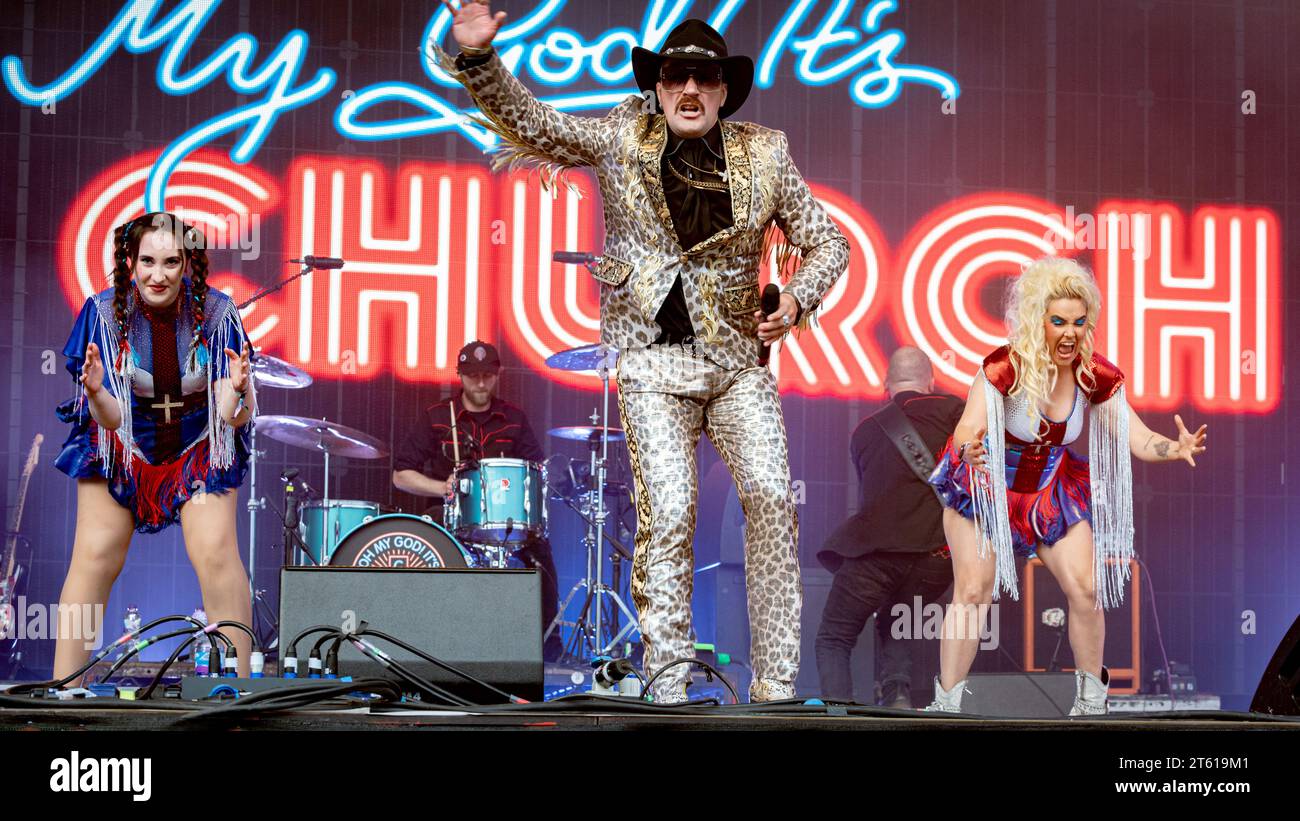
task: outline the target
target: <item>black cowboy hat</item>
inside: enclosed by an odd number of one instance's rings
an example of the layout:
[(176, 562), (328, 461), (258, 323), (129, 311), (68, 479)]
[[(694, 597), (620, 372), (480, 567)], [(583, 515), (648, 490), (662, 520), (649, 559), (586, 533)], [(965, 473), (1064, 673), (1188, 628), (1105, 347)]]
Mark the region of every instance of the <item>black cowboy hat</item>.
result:
[(725, 42), (720, 33), (700, 19), (688, 19), (676, 27), (667, 37), (660, 52), (656, 53), (640, 47), (633, 47), (631, 57), (635, 77), (640, 90), (653, 92), (659, 79), (660, 65), (667, 59), (691, 60), (697, 62), (715, 62), (721, 64), (724, 81), (727, 85), (727, 97), (719, 112), (719, 118), (728, 117), (742, 106), (752, 87), (754, 68), (752, 59), (745, 56), (728, 56)]

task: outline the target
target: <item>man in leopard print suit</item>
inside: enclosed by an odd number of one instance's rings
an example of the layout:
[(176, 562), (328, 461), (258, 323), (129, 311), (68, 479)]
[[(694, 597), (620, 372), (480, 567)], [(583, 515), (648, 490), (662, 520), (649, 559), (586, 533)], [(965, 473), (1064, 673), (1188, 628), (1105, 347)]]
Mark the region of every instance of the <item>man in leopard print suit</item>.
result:
[[(747, 595), (752, 636), (753, 702), (792, 698), (799, 662), (802, 593), (797, 552), (797, 515), (791, 497), (785, 428), (774, 376), (759, 361), (759, 345), (777, 340), (802, 319), (806, 322), (847, 264), (848, 243), (813, 196), (790, 158), (785, 134), (753, 124), (722, 121), (742, 104), (752, 85), (753, 63), (748, 57), (728, 57), (721, 35), (701, 21), (688, 20), (670, 33), (660, 54), (634, 48), (632, 64), (645, 97), (630, 97), (602, 118), (572, 117), (538, 101), (503, 65), (490, 45), (506, 14), (491, 12), (486, 2), (464, 1), (454, 13), (453, 36), (461, 51), (454, 61), (442, 53), (442, 66), (468, 89), (488, 127), (503, 139), (493, 167), (529, 164), (540, 167), (545, 183), (562, 182), (566, 168), (592, 167), (602, 195), (607, 242), (594, 276), (601, 282), (601, 341), (619, 350), (618, 396), (637, 490), (638, 525), (631, 585), (645, 647), (646, 676), (663, 671), (651, 688), (656, 703), (685, 702), (690, 665), (669, 663), (694, 656), (690, 609), (698, 475), (695, 454), (701, 431), (706, 432), (733, 474), (746, 518)], [(778, 248), (778, 270), (788, 276), (795, 252), (803, 261), (785, 284), (776, 312), (761, 314), (758, 273), (776, 226), (787, 239)]]

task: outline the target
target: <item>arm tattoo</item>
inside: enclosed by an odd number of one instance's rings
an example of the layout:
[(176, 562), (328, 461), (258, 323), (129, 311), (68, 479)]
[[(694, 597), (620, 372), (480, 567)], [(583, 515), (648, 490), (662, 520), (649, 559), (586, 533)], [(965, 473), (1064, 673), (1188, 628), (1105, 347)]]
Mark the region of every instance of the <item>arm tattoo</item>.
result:
[(1168, 458), (1169, 454), (1169, 448), (1172, 443), (1167, 439), (1156, 444), (1154, 448), (1157, 455), (1164, 459)]

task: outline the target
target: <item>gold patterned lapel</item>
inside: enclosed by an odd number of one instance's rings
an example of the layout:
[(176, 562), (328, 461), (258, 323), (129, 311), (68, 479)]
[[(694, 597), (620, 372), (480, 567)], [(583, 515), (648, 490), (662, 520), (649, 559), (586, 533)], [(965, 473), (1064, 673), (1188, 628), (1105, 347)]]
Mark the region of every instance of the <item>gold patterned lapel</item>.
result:
[[(733, 221), (732, 226), (709, 237), (686, 251), (690, 253), (705, 249), (726, 241), (748, 227), (752, 205), (752, 167), (746, 139), (738, 127), (722, 120), (722, 138), (727, 167), (729, 192), (731, 197)], [(680, 245), (665, 198), (662, 177), (662, 154), (666, 147), (667, 131), (666, 118), (657, 114), (649, 132), (640, 142), (638, 154), (643, 183), (648, 194), (651, 206), (655, 211), (668, 235)]]
[(639, 147), (639, 159), (643, 183), (648, 195), (651, 206), (655, 211), (668, 235), (680, 246), (666, 201), (661, 174), (661, 157), (666, 144), (667, 125), (665, 116), (660, 115), (653, 115), (653, 123), (649, 132), (641, 141)]
[(750, 159), (745, 139), (739, 128), (722, 120), (722, 135), (733, 220), (732, 225), (702, 241), (687, 252), (692, 253), (724, 242), (747, 228), (750, 216), (752, 192), (752, 173)]

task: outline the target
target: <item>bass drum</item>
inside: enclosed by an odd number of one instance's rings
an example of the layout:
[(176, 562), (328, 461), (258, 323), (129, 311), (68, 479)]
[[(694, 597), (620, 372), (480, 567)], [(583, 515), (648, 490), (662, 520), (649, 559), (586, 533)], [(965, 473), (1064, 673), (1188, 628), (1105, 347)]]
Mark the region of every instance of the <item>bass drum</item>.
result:
[(396, 569), (468, 568), (472, 566), (467, 553), (458, 540), (428, 517), (408, 514), (391, 514), (373, 518), (351, 531), (331, 557), (330, 566)]

